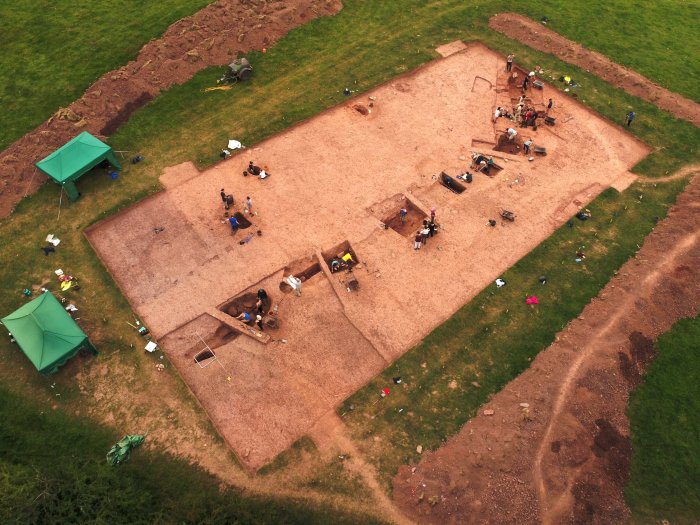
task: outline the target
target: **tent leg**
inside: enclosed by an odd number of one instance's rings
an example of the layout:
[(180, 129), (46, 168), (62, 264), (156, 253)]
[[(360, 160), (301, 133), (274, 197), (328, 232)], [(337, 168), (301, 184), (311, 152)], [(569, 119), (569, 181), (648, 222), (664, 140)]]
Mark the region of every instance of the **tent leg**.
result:
[(63, 186), (70, 201), (76, 201), (80, 195), (74, 182), (70, 181), (63, 184)]

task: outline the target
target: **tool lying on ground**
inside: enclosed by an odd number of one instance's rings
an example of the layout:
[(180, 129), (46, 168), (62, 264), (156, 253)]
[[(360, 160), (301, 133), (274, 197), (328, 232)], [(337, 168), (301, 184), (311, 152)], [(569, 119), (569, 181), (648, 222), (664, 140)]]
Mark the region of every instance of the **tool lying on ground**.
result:
[(500, 216), (504, 219), (512, 222), (514, 221), (516, 216), (513, 212), (506, 210), (502, 210)]

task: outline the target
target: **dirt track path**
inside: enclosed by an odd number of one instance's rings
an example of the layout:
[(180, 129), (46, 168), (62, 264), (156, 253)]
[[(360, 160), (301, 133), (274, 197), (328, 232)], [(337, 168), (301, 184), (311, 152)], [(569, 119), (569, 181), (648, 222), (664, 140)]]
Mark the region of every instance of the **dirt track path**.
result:
[(370, 464), (366, 462), (352, 440), (346, 434), (346, 429), (344, 424), (334, 411), (330, 411), (318, 421), (310, 433), (319, 450), (324, 451), (333, 449), (346, 457), (344, 464), (345, 468), (360, 476), (372, 493), (378, 510), (385, 518), (398, 525), (407, 525), (414, 523), (401, 513), (384, 491), (377, 480), (376, 469)]
[[(530, 368), (494, 397), (484, 409), (493, 410), (493, 415), (478, 414), (439, 450), (425, 454), (414, 474), (404, 466), (394, 479), (394, 498), (398, 506), (413, 519), (444, 523), (547, 523), (580, 522), (619, 523), (629, 514), (621, 492), (628, 475), (631, 450), (626, 409), (630, 390), (639, 382), (654, 353), (653, 341), (681, 318), (697, 315), (700, 310), (700, 177), (696, 176), (663, 220), (647, 238), (638, 254), (624, 265), (603, 290), (533, 363)], [(435, 496), (440, 501), (432, 507), (424, 502)], [(684, 169), (685, 174), (700, 172), (698, 166)]]
[(674, 174), (662, 177), (650, 177), (638, 176), (637, 181), (644, 183), (661, 183), (681, 179), (700, 171), (700, 165), (696, 164), (697, 165), (692, 165), (686, 166), (682, 168), (676, 172)]
[(659, 286), (660, 279), (667, 274), (672, 272), (674, 268), (691, 247), (698, 244), (699, 231), (691, 232), (679, 239), (674, 247), (654, 262), (655, 269), (647, 274), (637, 287), (621, 301), (617, 302), (615, 309), (609, 313), (608, 321), (582, 349), (564, 378), (547, 426), (534, 459), (533, 479), (538, 495), (541, 512), (541, 520), (543, 524), (557, 523), (567, 509), (568, 490), (552, 494), (545, 482), (546, 475), (543, 471), (543, 461), (548, 452), (547, 445), (553, 441), (552, 436), (556, 434), (562, 415), (566, 410), (569, 399), (576, 389), (576, 382), (580, 377), (581, 370), (596, 351), (605, 346), (606, 342), (615, 335), (615, 331), (621, 329), (620, 322), (634, 307), (634, 303), (640, 300), (647, 301), (653, 299), (654, 292)]
[(490, 27), (535, 49), (552, 54), (565, 61), (583, 68), (632, 95), (647, 101), (670, 112), (677, 117), (688, 121), (700, 127), (700, 104), (662, 87), (640, 74), (616, 63), (599, 53), (585, 49), (583, 46), (564, 37), (529, 18), (513, 13), (496, 14), (489, 20)]
[(34, 193), (48, 178), (36, 170), (34, 164), (83, 131), (87, 131), (101, 138), (111, 135), (131, 114), (164, 90), (187, 81), (197, 72), (206, 67), (226, 64), (239, 53), (270, 46), (291, 30), (318, 17), (336, 14), (342, 7), (340, 0), (301, 0), (281, 1), (217, 0), (192, 16), (181, 19), (170, 26), (161, 38), (152, 40), (142, 47), (137, 58), (119, 69), (105, 73), (87, 89), (83, 96), (11, 145), (0, 154), (0, 218), (7, 216), (22, 197)]

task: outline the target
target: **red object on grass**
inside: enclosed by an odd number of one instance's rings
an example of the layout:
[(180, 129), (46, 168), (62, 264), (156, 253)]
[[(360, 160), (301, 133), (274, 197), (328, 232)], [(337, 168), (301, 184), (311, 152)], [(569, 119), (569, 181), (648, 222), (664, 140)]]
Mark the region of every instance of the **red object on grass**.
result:
[(389, 395), (390, 391), (390, 389), (388, 388), (384, 388), (383, 391), (384, 395)]
[(535, 296), (527, 296), (525, 301), (527, 305), (538, 304), (539, 304), (538, 298)]

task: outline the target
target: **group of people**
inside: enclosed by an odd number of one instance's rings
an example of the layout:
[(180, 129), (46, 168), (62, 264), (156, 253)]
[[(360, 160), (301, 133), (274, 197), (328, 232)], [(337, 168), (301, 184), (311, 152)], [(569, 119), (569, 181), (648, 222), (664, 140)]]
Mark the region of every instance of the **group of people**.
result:
[(432, 207), (431, 210), (431, 214), (430, 219), (424, 219), (422, 228), (417, 231), (414, 240), (414, 250), (419, 250), (421, 246), (427, 244), (428, 238), (433, 237), (437, 232), (438, 226), (435, 219), (436, 213), (436, 208)]
[(339, 257), (335, 257), (331, 260), (329, 265), (331, 273), (335, 273), (344, 269), (350, 269), (355, 262), (353, 258), (351, 253), (348, 252)]
[(262, 332), (264, 329), (263, 316), (267, 309), (269, 309), (269, 297), (265, 289), (260, 288), (257, 293), (256, 301), (253, 312), (243, 311), (238, 315), (237, 314), (236, 319), (246, 324), (250, 324), (255, 323)]
[(532, 106), (526, 105), (526, 100), (525, 95), (522, 95), (517, 104), (513, 109), (512, 113), (505, 108), (498, 106), (495, 111), (492, 119), (494, 124), (501, 116), (513, 121), (521, 127), (526, 128), (530, 125), (535, 131), (538, 125), (537, 120), (542, 117), (548, 115), (553, 105), (553, 101), (550, 97), (548, 101), (545, 112), (541, 112), (537, 110)]
[[(233, 196), (226, 193), (225, 189), (221, 187), (220, 195), (225, 211), (228, 212), (235, 204), (235, 200)], [(247, 196), (243, 202), (243, 212), (252, 215), (257, 215), (253, 210), (253, 202), (250, 196)], [(234, 235), (240, 227), (240, 222), (233, 214), (227, 219), (228, 221)]]
[(254, 164), (252, 160), (249, 163), (247, 170), (243, 172), (243, 176), (248, 176), (248, 174), (261, 177), (259, 178), (264, 179), (270, 175), (265, 169), (258, 166)]
[(492, 157), (487, 157), (481, 154), (474, 152), (472, 155), (472, 161), (471, 168), (477, 172), (481, 172), (487, 175), (490, 175), (490, 170), (496, 165)]

